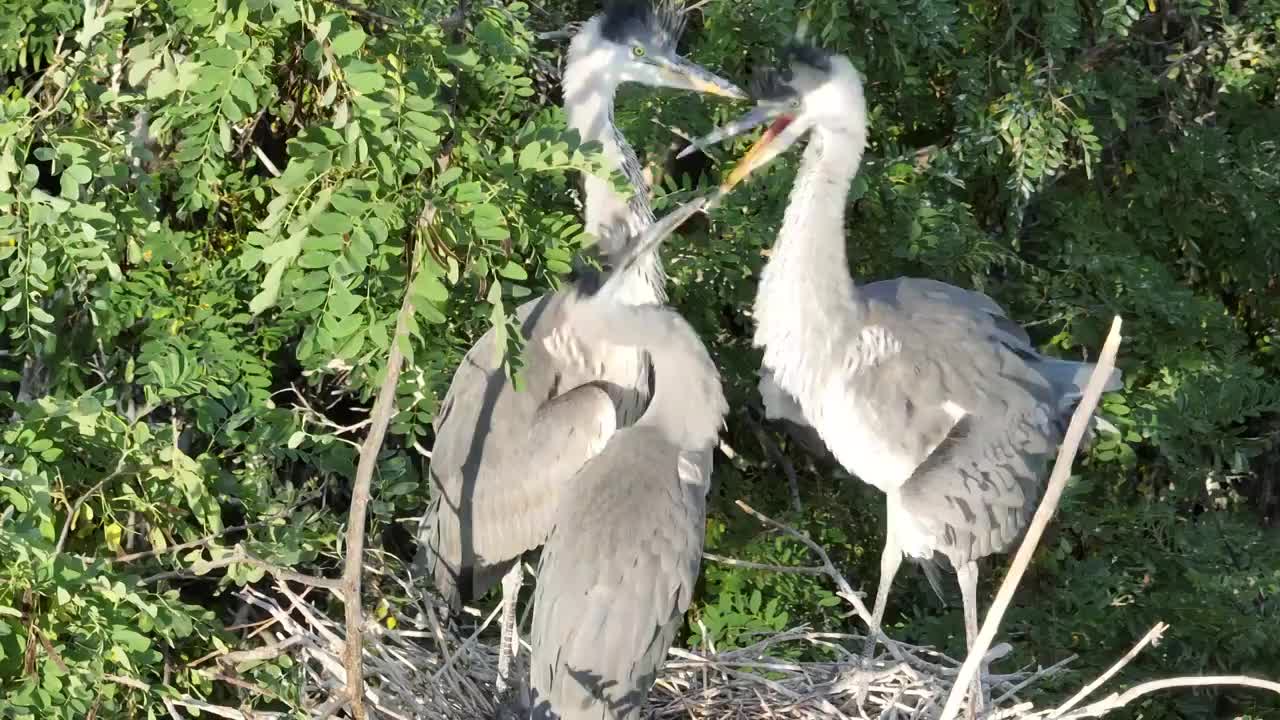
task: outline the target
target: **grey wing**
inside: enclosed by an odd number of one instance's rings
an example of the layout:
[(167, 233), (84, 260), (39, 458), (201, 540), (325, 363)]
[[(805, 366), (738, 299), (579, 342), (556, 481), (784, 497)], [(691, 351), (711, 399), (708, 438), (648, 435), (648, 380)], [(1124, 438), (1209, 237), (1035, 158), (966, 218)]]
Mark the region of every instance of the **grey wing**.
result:
[(925, 543), (948, 557), (953, 565), (1007, 550), (1026, 528), (1043, 492), (1046, 466), (1063, 434), (1062, 417), (1049, 414), (1047, 406), (1038, 406), (1016, 416), (992, 419), (967, 416), (959, 421), (945, 439), (900, 489), (899, 500), (906, 517), (899, 520), (912, 532), (931, 538)]
[(1030, 338), (1023, 327), (1009, 318), (1004, 309), (990, 297), (980, 292), (960, 288), (940, 281), (924, 278), (904, 278), (869, 283), (861, 288), (866, 297), (878, 300), (888, 301), (908, 307), (923, 302), (939, 302), (947, 304), (956, 310), (982, 315), (989, 319), (1008, 340), (1021, 347), (1032, 348)]
[(563, 506), (542, 554), (535, 594), (532, 632), (531, 685), (534, 696), (534, 717), (585, 720), (589, 718), (637, 718), (690, 602), (700, 563), (705, 519), (705, 478), (701, 478), (698, 461), (678, 462), (675, 449), (649, 428), (632, 428), (619, 432), (605, 452), (583, 468), (574, 485), (574, 497)]
[[(615, 408), (605, 392), (592, 384), (575, 388), (544, 404), (543, 400), (558, 391), (553, 362), (539, 342), (528, 342), (525, 370), (526, 388), (517, 393), (495, 361), (497, 354), (492, 333), (487, 333), (471, 350), (456, 373), (440, 413), (430, 469), (434, 495), (417, 531), (420, 549), (414, 563), (415, 574), (431, 576), (438, 590), (454, 607), (484, 594), (520, 554), (541, 544), (549, 528), (558, 484), (570, 477), (597, 450), (614, 428)], [(554, 325), (557, 309), (543, 298), (520, 307), (519, 316), (525, 323), (525, 337), (539, 338), (546, 324)]]
[[(1036, 352), (1024, 328), (1008, 317), (1004, 309), (988, 296), (980, 292), (967, 290), (935, 280), (919, 278), (900, 278), (868, 284), (863, 289), (867, 297), (896, 305), (909, 315), (930, 311), (930, 307), (940, 303), (948, 306), (949, 312), (968, 315), (996, 341), (1003, 343), (1008, 349), (1020, 355), (1063, 394), (1066, 402), (1078, 400), (1093, 370), (1094, 364), (1046, 357)], [(1105, 389), (1110, 392), (1123, 388), (1121, 373), (1117, 369), (1109, 376)]]

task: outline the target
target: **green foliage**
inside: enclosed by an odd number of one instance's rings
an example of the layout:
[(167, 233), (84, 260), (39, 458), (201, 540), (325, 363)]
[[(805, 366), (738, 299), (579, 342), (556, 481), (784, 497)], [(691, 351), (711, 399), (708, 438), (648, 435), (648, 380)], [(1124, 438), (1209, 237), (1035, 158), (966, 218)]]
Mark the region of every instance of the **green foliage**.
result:
[[(520, 373), (513, 307), (559, 283), (586, 238), (573, 197), (579, 172), (599, 169), (599, 154), (566, 130), (555, 70), (565, 47), (535, 37), (595, 11), (590, 3), (468, 4), (465, 16), (443, 0), (330, 3), (317, 0), (0, 0), (0, 410), (11, 420), (0, 432), (0, 704), (11, 717), (164, 716), (162, 698), (180, 694), (237, 704), (248, 695), (212, 672), (206, 656), (246, 643), (234, 588), (264, 581), (259, 560), (319, 573), (334, 570), (358, 442), (407, 290), (411, 320), (392, 431), (375, 476), (369, 542), (407, 558), (404, 535), (427, 498), (424, 468), (434, 411), (463, 352), (490, 326), (499, 328), (512, 374)], [(929, 276), (992, 293), (1048, 351), (1075, 358), (1099, 345), (1112, 312), (1125, 315), (1124, 392), (1106, 397), (1102, 414), (1121, 431), (1098, 438), (1005, 626), (1023, 660), (1050, 663), (1076, 651), (1082, 672), (1106, 666), (1157, 619), (1174, 625), (1165, 645), (1131, 665), (1132, 680), (1163, 672), (1280, 672), (1276, 625), (1280, 551), (1259, 522), (1275, 523), (1280, 405), (1280, 216), (1279, 3), (1107, 0), (1079, 4), (754, 0), (708, 4), (692, 16), (687, 51), (696, 61), (743, 80), (803, 18), (818, 42), (850, 56), (867, 77), (873, 141), (850, 201), (850, 257), (857, 277)], [(725, 437), (737, 455), (718, 458), (707, 549), (762, 564), (814, 565), (816, 558), (735, 510), (737, 497), (810, 533), (863, 590), (873, 591), (883, 526), (880, 496), (783, 438), (782, 451), (799, 467), (804, 513), (791, 513), (782, 473), (736, 410)], [(759, 353), (750, 347), (755, 280), (779, 224), (797, 158), (788, 157), (733, 195), (709, 225), (667, 246), (672, 301), (699, 330), (715, 356), (736, 409), (754, 402)], [(767, 573), (708, 562), (683, 642), (726, 648), (801, 622), (823, 629), (855, 630), (827, 580), (812, 575)], [(685, 94), (632, 88), (621, 94), (616, 118), (670, 195), (712, 181), (750, 139), (712, 150), (709, 165), (674, 163), (670, 127), (697, 134), (742, 108)], [(964, 643), (958, 603), (942, 609), (910, 566), (900, 576), (887, 621), (898, 635), (958, 651)], [(1153, 697), (1146, 716), (1272, 715), (1277, 707), (1253, 693)], [(293, 678), (287, 657), (235, 669), (238, 678), (290, 702)], [(988, 595), (1002, 566), (984, 567)]]

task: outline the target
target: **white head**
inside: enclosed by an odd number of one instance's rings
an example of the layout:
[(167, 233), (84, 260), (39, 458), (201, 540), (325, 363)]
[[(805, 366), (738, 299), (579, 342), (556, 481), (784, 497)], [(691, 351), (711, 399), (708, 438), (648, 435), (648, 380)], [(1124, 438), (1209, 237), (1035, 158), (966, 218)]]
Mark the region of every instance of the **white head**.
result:
[(815, 128), (843, 140), (860, 153), (866, 139), (866, 109), (861, 76), (846, 57), (808, 46), (792, 44), (783, 50), (781, 69), (767, 69), (757, 73), (752, 82), (752, 93), (757, 106), (745, 115), (694, 141), (682, 155), (742, 133), (767, 122), (772, 122), (761, 138), (743, 157), (721, 188), (726, 191), (781, 154)]
[(649, 86), (682, 89), (745, 100), (748, 96), (734, 84), (687, 60), (675, 51), (684, 27), (684, 9), (680, 4), (666, 0), (610, 0), (601, 13), (583, 25), (570, 44), (568, 63), (589, 71), (593, 79), (603, 85), (615, 88), (624, 83), (636, 83)]

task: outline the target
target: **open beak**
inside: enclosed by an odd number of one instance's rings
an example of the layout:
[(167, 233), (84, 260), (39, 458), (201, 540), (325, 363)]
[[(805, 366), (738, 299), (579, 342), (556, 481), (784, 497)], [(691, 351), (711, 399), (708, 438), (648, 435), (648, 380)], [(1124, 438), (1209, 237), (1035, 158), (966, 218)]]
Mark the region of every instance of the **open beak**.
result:
[(742, 158), (721, 187), (721, 192), (727, 192), (748, 177), (752, 172), (765, 165), (776, 153), (771, 152), (771, 147), (778, 137), (795, 118), (790, 115), (782, 115), (777, 118)]
[(663, 62), (659, 67), (664, 85), (672, 87), (739, 100), (747, 99), (747, 94), (733, 83), (711, 72), (702, 66), (677, 56), (673, 59)]

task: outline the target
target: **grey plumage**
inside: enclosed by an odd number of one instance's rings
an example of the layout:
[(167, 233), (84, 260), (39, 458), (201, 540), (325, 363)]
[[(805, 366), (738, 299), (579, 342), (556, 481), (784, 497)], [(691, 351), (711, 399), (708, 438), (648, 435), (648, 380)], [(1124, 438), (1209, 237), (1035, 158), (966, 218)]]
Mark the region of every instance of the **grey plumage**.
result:
[[(523, 372), (525, 388), (517, 393), (502, 368), (502, 352), (491, 329), (470, 349), (455, 374), (435, 421), (436, 437), (429, 471), (435, 493), (419, 527), (420, 551), (414, 563), (416, 574), (429, 576), (454, 607), (485, 594), (524, 552), (536, 548), (545, 539), (559, 495), (557, 488), (597, 451), (599, 442), (613, 429), (631, 424), (648, 404), (651, 371), (646, 353), (627, 347), (583, 347), (576, 350), (590, 361), (570, 367), (547, 352), (543, 342), (567, 321), (566, 294), (561, 291), (526, 302), (515, 313), (526, 343)], [(619, 84), (630, 82), (742, 95), (735, 86), (675, 54), (675, 38), (680, 29), (670, 3), (617, 4), (585, 23), (571, 44), (566, 73), (566, 112), (584, 141), (599, 141), (611, 163), (621, 166), (645, 191), (635, 154), (612, 123), (613, 96)], [(601, 231), (624, 216), (633, 228), (647, 226), (653, 218), (646, 192), (638, 192), (628, 201), (615, 195), (598, 177), (586, 181), (587, 231), (599, 234), (606, 259), (622, 257), (629, 249), (616, 244), (630, 237)], [(628, 271), (615, 280), (621, 302), (644, 304), (662, 300), (665, 280), (655, 248), (644, 254), (629, 254)], [(613, 423), (607, 422), (604, 393), (614, 413)], [(546, 407), (546, 400), (564, 395)]]
[[(653, 397), (636, 424), (618, 430), (566, 485), (539, 565), (531, 639), (531, 682), (535, 717), (574, 720), (636, 719), (691, 599), (700, 564), (712, 450), (727, 407), (715, 366), (693, 329), (674, 311), (661, 305), (633, 306), (617, 302), (608, 281), (596, 295), (576, 294), (570, 320), (561, 332), (591, 339), (594, 343), (624, 345), (645, 350), (653, 360)], [(690, 213), (686, 207), (649, 232), (663, 238)], [(573, 346), (551, 338), (547, 344), (556, 350)], [(578, 365), (583, 359), (566, 353), (566, 364)]]
[[(588, 370), (564, 366), (550, 355), (542, 342), (565, 321), (565, 293), (555, 293), (522, 305), (516, 312), (525, 340), (524, 391), (517, 391), (506, 378), (493, 332), (486, 333), (464, 358), (437, 415), (435, 443), (429, 472), (435, 493), (419, 534), (420, 550), (414, 567), (432, 578), (436, 588), (454, 607), (484, 595), (519, 556), (543, 543), (563, 482), (591, 456), (601, 439), (617, 425), (616, 407), (641, 405), (641, 395)], [(647, 386), (647, 380), (635, 379), (632, 386)]]
[[(989, 297), (931, 280), (906, 278), (857, 287), (847, 271), (844, 201), (866, 146), (866, 112), (861, 77), (845, 57), (814, 50), (788, 52), (789, 68), (765, 75), (757, 110), (692, 144), (699, 147), (770, 120), (771, 127), (728, 177), (725, 191), (805, 137), (809, 140), (777, 241), (763, 272), (754, 308), (757, 327), (754, 343), (765, 348), (761, 385), (774, 407), (773, 414), (811, 423), (843, 466), (886, 493), (888, 526), (873, 624), (878, 631), (889, 588), (903, 555), (931, 560), (936, 552), (948, 558), (959, 574), (970, 645), (977, 633), (976, 559), (1008, 549), (1024, 529), (1042, 493), (1045, 467), (1061, 437), (1092, 366), (1047, 358), (1035, 351), (1026, 333)], [(1119, 372), (1112, 375), (1107, 389), (1120, 388)]]

